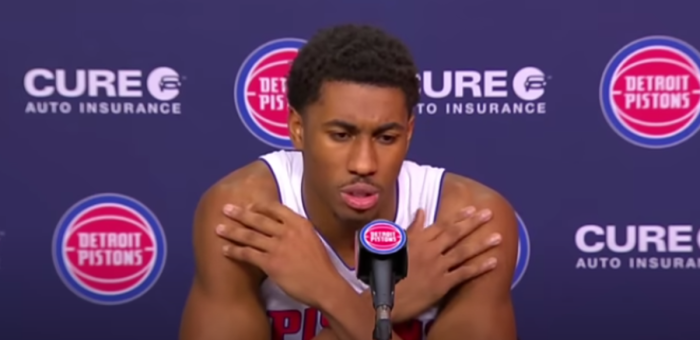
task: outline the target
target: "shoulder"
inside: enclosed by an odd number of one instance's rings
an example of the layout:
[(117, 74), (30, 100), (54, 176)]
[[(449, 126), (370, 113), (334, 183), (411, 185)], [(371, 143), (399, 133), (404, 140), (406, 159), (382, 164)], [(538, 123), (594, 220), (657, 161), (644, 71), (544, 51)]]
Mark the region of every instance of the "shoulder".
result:
[(495, 190), (475, 180), (449, 173), (444, 177), (441, 200), (438, 215), (438, 221), (453, 222), (456, 212), (470, 206), (475, 207), (477, 211), (487, 209), (492, 212), (492, 218), (476, 229), (460, 242), (473, 245), (485, 241), (494, 234), (501, 234), (501, 244), (481, 253), (466, 262), (477, 264), (491, 258), (497, 261), (496, 267), (455, 287), (445, 298), (441, 311), (430, 331), (433, 338), (448, 337), (444, 335), (458, 332), (469, 338), (514, 339), (515, 328), (511, 295), (510, 295), (513, 276), (517, 259), (518, 245), (517, 220), (513, 209), (505, 198)]
[(500, 193), (484, 184), (467, 177), (452, 173), (446, 173), (443, 180), (441, 195), (440, 199), (439, 216), (456, 212), (470, 205), (477, 208), (494, 210), (507, 215), (514, 215), (514, 211), (510, 204)]
[(259, 159), (228, 174), (212, 185), (201, 197), (194, 215), (193, 240), (197, 270), (197, 275), (201, 284), (211, 287), (227, 286), (210, 290), (229, 291), (234, 281), (248, 284), (250, 289), (256, 289), (263, 277), (262, 271), (247, 264), (229, 261), (222, 255), (221, 250), (227, 242), (216, 235), (215, 230), (218, 225), (226, 225), (230, 227), (243, 227), (223, 214), (223, 207), (227, 204), (233, 204), (243, 206), (253, 203), (269, 202), (273, 200), (278, 200), (278, 193), (274, 177), (265, 163)]
[(265, 199), (276, 199), (277, 192), (274, 178), (265, 164), (258, 160), (230, 173), (217, 181), (203, 194), (195, 211), (193, 233), (193, 245), (195, 264), (195, 275), (182, 319), (181, 336), (189, 339), (220, 335), (226, 333), (240, 338), (269, 337), (264, 307), (260, 298), (260, 286), (266, 276), (260, 269), (246, 263), (234, 261), (224, 256), (222, 249), (228, 242), (216, 234), (217, 226), (223, 224), (232, 227), (241, 227), (223, 214), (223, 206), (230, 203), (242, 205)]
[(446, 221), (453, 221), (456, 214), (463, 209), (472, 206), (478, 211), (489, 210), (493, 216), (473, 233), (475, 239), (484, 239), (495, 233), (500, 234), (502, 240), (501, 245), (494, 250), (496, 257), (505, 262), (503, 267), (509, 272), (515, 265), (519, 239), (517, 219), (515, 212), (510, 203), (497, 191), (475, 180), (452, 173), (445, 173), (437, 218), (437, 222)]
[(198, 210), (206, 208), (203, 204), (221, 202), (222, 204), (231, 203), (242, 203), (240, 204), (254, 203), (258, 201), (275, 200), (279, 200), (276, 180), (268, 167), (263, 160), (256, 160), (228, 174), (213, 184), (201, 197)]

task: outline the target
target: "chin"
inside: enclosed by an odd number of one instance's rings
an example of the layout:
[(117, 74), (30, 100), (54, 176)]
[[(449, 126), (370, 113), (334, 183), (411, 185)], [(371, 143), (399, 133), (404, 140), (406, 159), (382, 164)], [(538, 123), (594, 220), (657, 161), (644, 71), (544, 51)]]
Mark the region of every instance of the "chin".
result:
[(372, 209), (363, 211), (359, 211), (349, 208), (345, 207), (336, 214), (341, 221), (349, 224), (354, 227), (359, 225), (359, 229), (360, 228), (374, 220), (377, 219), (377, 209)]

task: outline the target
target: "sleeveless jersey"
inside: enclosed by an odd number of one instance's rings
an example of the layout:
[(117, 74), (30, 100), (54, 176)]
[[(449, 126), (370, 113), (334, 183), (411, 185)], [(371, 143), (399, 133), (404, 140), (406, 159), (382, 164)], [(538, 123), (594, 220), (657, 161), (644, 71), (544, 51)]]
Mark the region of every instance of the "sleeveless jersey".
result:
[[(398, 177), (398, 202), (395, 222), (405, 229), (412, 223), (415, 213), (419, 208), (424, 209), (426, 217), (425, 226), (433, 225), (438, 210), (444, 169), (421, 165), (408, 161), (404, 161)], [(299, 303), (288, 296), (271, 280), (267, 279), (262, 283), (261, 292), (270, 319), (273, 335), (271, 340), (311, 340), (328, 324), (319, 311)], [(308, 219), (304, 206), (301, 187), (303, 171), (303, 155), (297, 151), (277, 151), (259, 157), (268, 165), (275, 178), (281, 203), (303, 217)], [(395, 327), (395, 331), (404, 340), (422, 340), (430, 327), (437, 311), (434, 307), (421, 315), (417, 319)], [(339, 274), (360, 294), (369, 287), (356, 278), (355, 269), (347, 266), (320, 234), (318, 234)]]

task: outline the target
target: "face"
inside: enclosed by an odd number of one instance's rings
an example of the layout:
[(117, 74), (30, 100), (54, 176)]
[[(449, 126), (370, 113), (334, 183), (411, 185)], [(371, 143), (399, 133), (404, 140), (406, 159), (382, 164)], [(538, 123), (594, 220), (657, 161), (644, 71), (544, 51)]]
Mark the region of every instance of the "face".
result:
[(342, 220), (369, 221), (376, 218), (382, 208), (386, 209), (393, 198), (397, 178), (408, 149), (413, 130), (413, 115), (409, 115), (401, 89), (342, 82), (327, 82), (322, 86), (320, 100), (308, 106), (303, 116), (292, 109), (289, 120), (290, 135), (296, 147), (304, 153), (305, 180), (323, 202), (327, 202), (334, 214)]

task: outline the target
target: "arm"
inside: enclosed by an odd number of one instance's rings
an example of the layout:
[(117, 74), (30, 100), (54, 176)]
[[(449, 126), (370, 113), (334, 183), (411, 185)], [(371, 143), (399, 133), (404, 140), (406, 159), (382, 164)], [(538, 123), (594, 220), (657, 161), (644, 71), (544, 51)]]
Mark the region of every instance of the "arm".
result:
[(428, 340), (460, 340), (464, 339), (483, 340), (516, 340), (515, 318), (510, 294), (513, 274), (517, 257), (518, 245), (517, 221), (513, 210), (506, 200), (494, 191), (468, 179), (454, 175), (448, 175), (445, 180), (443, 192), (443, 204), (437, 218), (446, 217), (467, 205), (473, 205), (478, 208), (489, 208), (493, 214), (492, 220), (474, 232), (486, 237), (492, 233), (500, 233), (502, 237), (502, 245), (478, 256), (476, 261), (483, 261), (489, 257), (495, 257), (499, 263), (494, 270), (456, 287), (446, 298), (445, 304), (435, 321), (428, 336)]
[(241, 225), (225, 217), (221, 210), (226, 203), (236, 203), (244, 205), (261, 195), (274, 195), (272, 199), (277, 199), (277, 193), (275, 188), (270, 189), (266, 178), (267, 169), (260, 169), (256, 163), (235, 172), (211, 188), (202, 198), (196, 210), (193, 235), (196, 266), (196, 275), (183, 314), (180, 333), (180, 340), (229, 340), (233, 339), (264, 340), (271, 339), (269, 321), (259, 297), (259, 287), (265, 275), (255, 267), (228, 259), (222, 253), (222, 248), (226, 242), (216, 236), (215, 229), (218, 224), (241, 227)]

